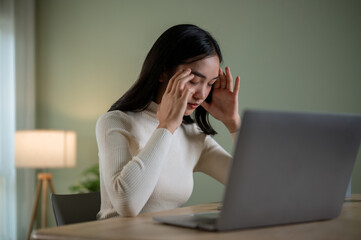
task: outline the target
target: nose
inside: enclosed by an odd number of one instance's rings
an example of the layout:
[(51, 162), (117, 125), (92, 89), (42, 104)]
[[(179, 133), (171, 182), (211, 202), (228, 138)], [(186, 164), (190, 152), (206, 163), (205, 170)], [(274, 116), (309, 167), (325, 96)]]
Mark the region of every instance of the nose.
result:
[(196, 87), (195, 87), (194, 91), (193, 98), (197, 100), (202, 100), (206, 99), (206, 98), (208, 95), (210, 90), (208, 90), (206, 85), (202, 84), (200, 85)]

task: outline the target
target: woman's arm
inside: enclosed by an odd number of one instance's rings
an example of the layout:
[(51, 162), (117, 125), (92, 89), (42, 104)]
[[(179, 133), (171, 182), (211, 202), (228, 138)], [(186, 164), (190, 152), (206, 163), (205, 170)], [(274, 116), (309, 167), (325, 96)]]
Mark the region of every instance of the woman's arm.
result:
[[(227, 128), (231, 135), (234, 143), (236, 140), (237, 134), (241, 124), (241, 119), (238, 110), (238, 95), (240, 83), (240, 79), (239, 76), (236, 77), (234, 87), (233, 84), (233, 78), (229, 67), (226, 67), (224, 72), (219, 68), (219, 80), (215, 81), (211, 103), (203, 102), (202, 106), (214, 117), (222, 122)], [(201, 156), (194, 170), (203, 172), (213, 177), (224, 184), (226, 183), (231, 162), (232, 156), (223, 149), (214, 139), (209, 136), (207, 136), (205, 140), (204, 148)]]
[(227, 152), (211, 137), (207, 136), (205, 139), (204, 146), (202, 153), (198, 162), (194, 169), (194, 172), (202, 172), (214, 178), (225, 185), (228, 178), (228, 173), (232, 159), (232, 156)]
[(97, 123), (96, 130), (96, 135), (98, 144), (99, 152), (101, 175), (108, 196), (111, 203), (120, 216), (135, 216), (139, 214), (151, 195), (157, 183), (167, 153), (172, 139), (172, 135), (167, 129), (156, 129), (144, 147), (137, 155), (133, 156), (131, 152), (132, 145), (137, 144), (127, 130), (127, 123), (123, 122), (111, 115), (110, 117), (106, 115), (106, 117), (102, 117)]

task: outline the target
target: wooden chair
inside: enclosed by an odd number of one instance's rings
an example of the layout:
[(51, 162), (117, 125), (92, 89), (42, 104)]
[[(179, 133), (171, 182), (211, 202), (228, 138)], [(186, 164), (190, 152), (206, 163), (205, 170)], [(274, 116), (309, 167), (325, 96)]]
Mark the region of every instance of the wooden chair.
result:
[(101, 198), (100, 197), (100, 192), (91, 192), (93, 193), (69, 194), (51, 194), (51, 199), (53, 210), (57, 226), (60, 226), (68, 224), (77, 223), (96, 220), (96, 216), (100, 209)]

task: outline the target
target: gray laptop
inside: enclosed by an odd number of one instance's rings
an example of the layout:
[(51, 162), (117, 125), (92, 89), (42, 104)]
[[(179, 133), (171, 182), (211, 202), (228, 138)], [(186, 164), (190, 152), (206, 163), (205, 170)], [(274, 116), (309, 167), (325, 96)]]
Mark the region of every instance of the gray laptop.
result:
[(155, 216), (154, 220), (167, 224), (213, 231), (222, 231), (265, 226), (304, 222), (336, 218), (340, 213), (357, 154), (360, 146), (361, 132), (361, 115), (331, 114), (249, 110), (244, 112), (242, 119), (242, 124), (234, 152), (232, 165), (230, 169), (228, 181), (224, 196), (222, 209), (218, 212), (176, 216)]

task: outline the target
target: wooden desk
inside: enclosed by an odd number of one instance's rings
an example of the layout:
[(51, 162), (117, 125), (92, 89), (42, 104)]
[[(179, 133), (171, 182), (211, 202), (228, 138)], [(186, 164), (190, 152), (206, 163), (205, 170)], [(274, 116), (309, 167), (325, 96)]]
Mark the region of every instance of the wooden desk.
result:
[(350, 239), (361, 240), (361, 194), (354, 194), (351, 199), (347, 199), (344, 204), (340, 215), (337, 219), (307, 223), (253, 229), (249, 229), (227, 232), (210, 232), (164, 225), (152, 220), (152, 216), (157, 215), (184, 214), (209, 211), (217, 209), (219, 204), (213, 203), (175, 209), (167, 211), (149, 214), (145, 214), (132, 218), (115, 218), (99, 221), (68, 225), (59, 227), (38, 230), (32, 234), (33, 239), (41, 240), (46, 239), (54, 240), (59, 239), (63, 240), (74, 239), (80, 240), (84, 239), (93, 240), (100, 239), (104, 240), (113, 239), (125, 239), (129, 240), (148, 239), (162, 239), (166, 240), (173, 239), (178, 240), (185, 239), (190, 240), (194, 239), (201, 240), (207, 240), (220, 239), (224, 240), (231, 239), (268, 239), (288, 240), (303, 239)]

